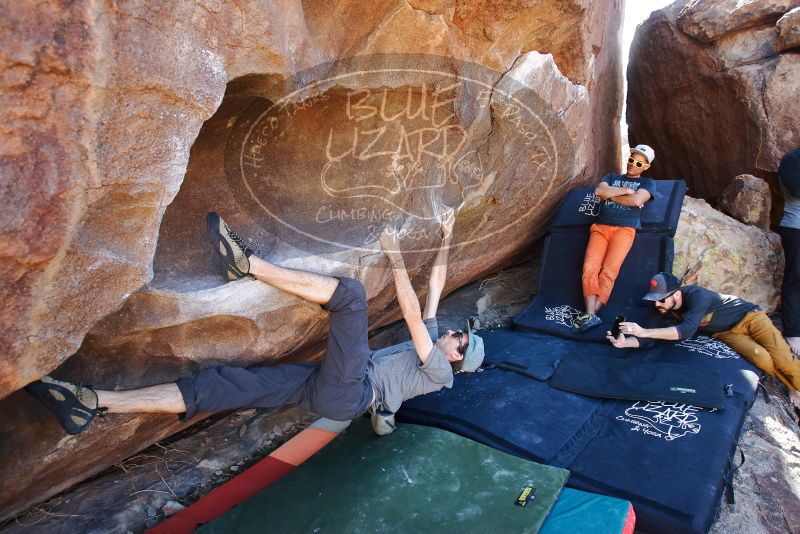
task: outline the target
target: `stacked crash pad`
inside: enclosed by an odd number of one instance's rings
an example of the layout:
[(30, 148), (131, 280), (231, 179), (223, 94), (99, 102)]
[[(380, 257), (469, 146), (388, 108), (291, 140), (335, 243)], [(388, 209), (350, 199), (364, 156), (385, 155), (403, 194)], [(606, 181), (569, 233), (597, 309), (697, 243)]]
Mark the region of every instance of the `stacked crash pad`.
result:
[(428, 427), (401, 424), (389, 438), (375, 437), (368, 419), (356, 420), (335, 440), (287, 476), (224, 515), (200, 528), (201, 533), (295, 532), (424, 532), (432, 529), (445, 532), (538, 532), (551, 510), (568, 476), (567, 470), (541, 465), (512, 456), (448, 432)]
[(189, 533), (202, 526), (199, 532), (402, 532), (410, 531), (483, 532), (499, 527), (515, 532), (619, 534), (634, 534), (635, 515), (628, 501), (562, 487), (569, 472), (516, 458), (451, 433), (412, 425), (400, 425), (392, 437), (375, 437), (368, 421), (338, 422), (322, 419), (311, 425), (261, 461), (155, 527), (149, 533)]
[(610, 329), (615, 317), (621, 315), (634, 322), (643, 322), (648, 311), (641, 298), (645, 292), (651, 275), (661, 271), (671, 272), (673, 256), (673, 237), (675, 233), (686, 188), (685, 181), (656, 181), (656, 196), (644, 206), (642, 213), (642, 229), (638, 231), (631, 250), (623, 264), (609, 302), (599, 313), (605, 324), (583, 333), (572, 333), (572, 322), (584, 309), (581, 285), (581, 274), (583, 259), (589, 236), (589, 228), (596, 220), (601, 200), (588, 188), (575, 189), (568, 194), (558, 209), (545, 244), (538, 293), (522, 314), (514, 320), (519, 329), (541, 332), (584, 341), (605, 341), (605, 332)]
[[(738, 435), (747, 411), (754, 400), (758, 379), (756, 369), (721, 342), (702, 337), (646, 350), (622, 351), (605, 344), (581, 343), (548, 335), (507, 330), (482, 332), (486, 350), (487, 368), (476, 373), (456, 375), (452, 390), (444, 390), (407, 401), (398, 414), (398, 420), (446, 429), (523, 458), (571, 470), (568, 486), (631, 501), (637, 514), (637, 530), (650, 533), (705, 533), (713, 521), (715, 510), (724, 489)], [(718, 372), (723, 383), (732, 385), (723, 410), (708, 410), (677, 402), (624, 401), (589, 397), (551, 387), (547, 379), (562, 360), (569, 358), (592, 358), (598, 355), (628, 359), (633, 366), (637, 360), (648, 362), (676, 362)]]
[[(604, 338), (615, 316), (624, 314), (629, 321), (644, 322), (648, 309), (641, 300), (652, 274), (672, 268), (672, 242), (686, 189), (683, 181), (657, 181), (656, 197), (643, 209), (642, 226), (621, 270), (610, 301), (600, 314), (606, 324), (579, 335), (571, 332), (572, 321), (582, 309), (581, 270), (590, 225), (594, 222), (600, 202), (590, 188), (571, 191), (557, 212), (544, 249), (539, 293), (514, 323), (516, 329), (483, 332), (487, 360), (480, 372), (456, 375), (453, 388), (406, 401), (397, 420), (443, 428), (524, 458), (571, 470), (568, 486), (630, 500), (636, 510), (638, 531), (657, 533), (703, 533), (709, 528), (729, 476), (735, 445), (747, 411), (754, 401), (759, 372), (724, 343), (702, 336), (676, 343), (662, 343), (648, 349), (616, 350)], [(617, 380), (613, 372), (597, 372), (599, 366), (633, 373)], [(669, 369), (676, 383), (661, 379), (652, 369)], [(658, 399), (657, 388), (670, 390), (671, 400)], [(698, 399), (719, 409), (703, 409), (691, 403)], [(636, 373), (648, 377), (649, 385), (635, 382)]]

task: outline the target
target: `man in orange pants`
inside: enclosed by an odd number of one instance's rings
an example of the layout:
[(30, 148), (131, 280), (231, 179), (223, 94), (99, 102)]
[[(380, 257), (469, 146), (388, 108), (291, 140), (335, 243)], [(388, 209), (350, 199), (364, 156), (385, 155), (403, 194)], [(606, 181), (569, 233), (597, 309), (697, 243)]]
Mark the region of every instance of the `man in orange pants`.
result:
[(573, 331), (582, 332), (601, 324), (601, 320), (597, 315), (598, 310), (607, 303), (622, 264), (632, 245), (636, 232), (640, 227), (640, 214), (645, 203), (655, 196), (655, 183), (653, 179), (640, 177), (649, 168), (655, 156), (653, 149), (646, 145), (638, 145), (631, 150), (625, 176), (609, 172), (597, 186), (594, 194), (604, 201), (601, 205), (598, 220), (590, 229), (590, 237), (585, 255), (582, 273), (582, 285), (586, 311), (573, 321)]

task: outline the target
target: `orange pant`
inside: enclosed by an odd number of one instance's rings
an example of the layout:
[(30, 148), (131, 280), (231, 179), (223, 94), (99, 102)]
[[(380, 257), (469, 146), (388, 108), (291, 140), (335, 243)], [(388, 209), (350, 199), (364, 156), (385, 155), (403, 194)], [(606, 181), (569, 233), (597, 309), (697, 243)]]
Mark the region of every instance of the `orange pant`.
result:
[(636, 232), (635, 228), (597, 224), (593, 224), (590, 229), (590, 236), (585, 255), (582, 273), (583, 296), (597, 295), (598, 300), (605, 305), (608, 301), (616, 279), (623, 262), (633, 244)]

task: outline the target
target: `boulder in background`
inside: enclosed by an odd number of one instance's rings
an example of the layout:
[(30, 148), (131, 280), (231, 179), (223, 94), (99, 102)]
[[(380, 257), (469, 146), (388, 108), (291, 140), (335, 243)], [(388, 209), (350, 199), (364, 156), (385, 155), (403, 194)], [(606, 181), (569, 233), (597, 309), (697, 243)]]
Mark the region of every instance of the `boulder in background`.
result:
[(768, 313), (775, 311), (780, 301), (780, 288), (782, 280), (784, 259), (780, 237), (771, 231), (742, 223), (714, 209), (706, 201), (686, 196), (684, 201), (674, 242), (675, 250), (673, 273), (680, 278), (685, 276), (684, 283), (699, 285), (718, 292), (735, 295), (758, 305)]
[(796, 103), (800, 88), (800, 54), (778, 45), (780, 32), (788, 32), (786, 23), (776, 25), (781, 17), (800, 5), (800, 0), (694, 0), (676, 2), (654, 13), (639, 27), (633, 40), (628, 68), (627, 114), (631, 143), (648, 142), (660, 156), (654, 163), (652, 174), (658, 178), (687, 180), (691, 194), (715, 204), (733, 176), (749, 174), (766, 180), (771, 185), (773, 206), (780, 207), (782, 203), (776, 173), (781, 156), (800, 145), (800, 107)]
[(734, 178), (724, 190), (719, 201), (720, 210), (745, 224), (756, 226), (764, 230), (769, 230), (770, 226), (771, 200), (769, 184), (765, 181), (752, 175), (741, 175)]

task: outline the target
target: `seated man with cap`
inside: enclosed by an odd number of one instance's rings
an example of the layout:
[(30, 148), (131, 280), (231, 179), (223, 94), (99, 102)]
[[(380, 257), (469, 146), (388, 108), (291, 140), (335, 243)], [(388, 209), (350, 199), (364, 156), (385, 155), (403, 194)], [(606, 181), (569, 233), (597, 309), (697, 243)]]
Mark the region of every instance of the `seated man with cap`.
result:
[(582, 271), (582, 285), (585, 307), (585, 311), (573, 320), (573, 331), (582, 332), (603, 323), (597, 314), (601, 307), (607, 304), (620, 269), (633, 244), (636, 232), (640, 227), (640, 217), (643, 205), (655, 196), (655, 180), (640, 176), (650, 167), (655, 155), (653, 149), (646, 145), (638, 145), (632, 149), (627, 164), (627, 173), (623, 175), (609, 172), (597, 186), (594, 194), (602, 200), (597, 222), (590, 227), (590, 238), (586, 249)]
[[(616, 348), (637, 348), (651, 345), (653, 340), (680, 340), (690, 338), (698, 331), (708, 334), (725, 343), (753, 364), (772, 376), (777, 378), (788, 388), (791, 403), (800, 408), (800, 361), (794, 358), (791, 349), (765, 312), (756, 305), (735, 296), (722, 294), (694, 285), (681, 286), (681, 281), (671, 274), (662, 272), (653, 276), (649, 283), (649, 291), (642, 299), (652, 302), (651, 316), (647, 322), (650, 328), (645, 328), (633, 322), (621, 322), (619, 335), (616, 339), (608, 333), (607, 338)], [(659, 323), (670, 325), (658, 327)]]
[(372, 353), (368, 345), (367, 302), (365, 288), (358, 280), (342, 277), (333, 277), (281, 267), (261, 258), (214, 212), (207, 214), (209, 236), (226, 278), (230, 280), (249, 277), (319, 305), (330, 313), (327, 350), (323, 361), (244, 368), (225, 365), (206, 369), (169, 383), (125, 391), (95, 389), (46, 376), (25, 388), (48, 408), (68, 433), (76, 434), (86, 429), (96, 415), (104, 413), (175, 413), (189, 419), (197, 413), (247, 407), (276, 407), (286, 404), (295, 404), (333, 420), (350, 420), (370, 411), (373, 415), (373, 427), (378, 434), (387, 434), (394, 430), (393, 414), (404, 400), (452, 386), (454, 371), (474, 371), (481, 365), (484, 354), (482, 338), (472, 333), (469, 323), (466, 332), (449, 330), (439, 337), (436, 315), (439, 300), (445, 285), (448, 253), (454, 221), (454, 213), (450, 210), (440, 218), (442, 238), (430, 275), (425, 312), (421, 313), (418, 299), (406, 271), (396, 232), (387, 230), (381, 235), (380, 243), (391, 264), (398, 302), (411, 335), (411, 342)]

